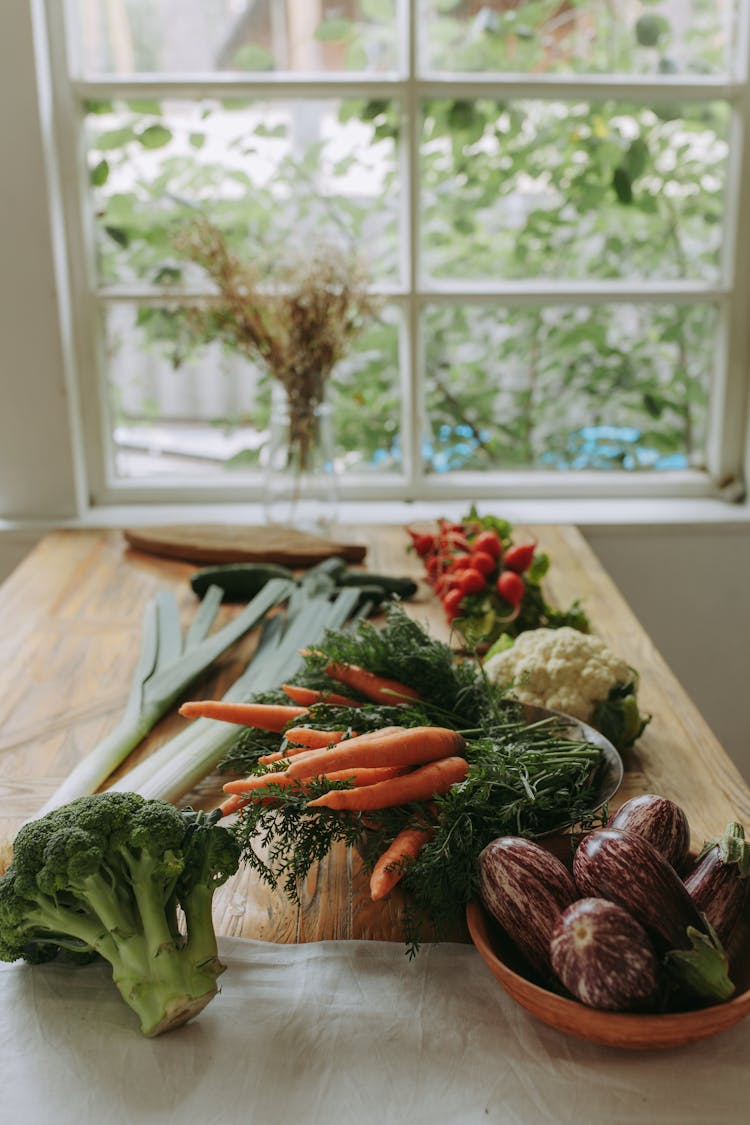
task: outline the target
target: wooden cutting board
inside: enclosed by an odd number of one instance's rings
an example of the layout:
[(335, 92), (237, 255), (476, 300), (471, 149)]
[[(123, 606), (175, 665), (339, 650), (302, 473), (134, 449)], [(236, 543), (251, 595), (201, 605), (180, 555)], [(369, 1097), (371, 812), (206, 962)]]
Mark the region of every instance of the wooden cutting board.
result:
[(311, 566), (329, 557), (339, 557), (348, 562), (360, 562), (366, 557), (366, 545), (350, 542), (340, 542), (279, 525), (180, 524), (124, 529), (123, 534), (130, 547), (153, 554), (199, 564), (221, 564), (237, 562), (272, 562), (292, 568)]

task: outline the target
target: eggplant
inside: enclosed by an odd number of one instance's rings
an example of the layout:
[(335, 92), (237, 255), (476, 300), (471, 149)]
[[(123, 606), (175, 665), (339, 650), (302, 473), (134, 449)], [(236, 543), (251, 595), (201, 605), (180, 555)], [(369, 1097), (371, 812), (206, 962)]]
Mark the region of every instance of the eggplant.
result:
[(543, 847), (529, 839), (520, 837), (500, 837), (489, 843), (480, 854), (478, 859), (479, 893), (485, 907), (508, 935), (530, 965), (544, 978), (551, 979), (553, 975), (550, 957), (550, 939), (555, 922), (563, 910), (579, 897), (574, 881), (563, 863)]
[(730, 822), (721, 836), (707, 842), (699, 854), (693, 869), (683, 880), (692, 900), (714, 929), (721, 943), (728, 947), (750, 901), (750, 843), (746, 840), (743, 826), (736, 822)]
[(689, 925), (701, 931), (704, 927), (700, 914), (680, 878), (654, 846), (646, 838), (619, 829), (607, 827), (591, 833), (582, 840), (574, 854), (573, 877), (582, 896), (606, 898), (624, 907), (647, 929), (661, 952), (688, 946), (686, 931)]
[(607, 827), (617, 828), (645, 837), (677, 871), (683, 870), (688, 857), (690, 842), (690, 831), (687, 816), (681, 807), (668, 798), (653, 794), (643, 794), (635, 797), (624, 803), (608, 821)]
[(652, 944), (644, 928), (621, 906), (600, 898), (589, 897), (578, 900), (564, 910), (554, 927), (550, 945), (552, 967), (566, 988), (583, 1003), (595, 1009), (614, 1011), (644, 1011), (655, 1006), (659, 995), (660, 985), (659, 964)]
[(582, 897), (600, 897), (621, 905), (646, 929), (658, 954), (669, 967), (676, 982), (691, 995), (707, 1000), (726, 1000), (735, 990), (729, 977), (727, 956), (717, 937), (698, 909), (677, 873), (649, 841), (643, 837), (615, 828), (602, 828), (583, 838), (574, 855), (573, 876)]

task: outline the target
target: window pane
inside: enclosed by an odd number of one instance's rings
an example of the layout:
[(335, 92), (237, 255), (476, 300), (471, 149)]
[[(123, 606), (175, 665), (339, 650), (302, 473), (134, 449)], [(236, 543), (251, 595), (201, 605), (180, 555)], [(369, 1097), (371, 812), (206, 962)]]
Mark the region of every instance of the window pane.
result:
[(343, 4), (328, 0), (123, 0), (76, 0), (77, 30), (84, 73), (121, 75), (146, 72), (199, 73), (226, 71), (279, 72), (393, 71), (397, 66), (395, 0), (349, 0)]
[(399, 210), (396, 150), (399, 114), (391, 103), (292, 100), (269, 103), (210, 102), (118, 103), (89, 106), (87, 134), (97, 240), (99, 278), (106, 283), (139, 280), (173, 285), (190, 278), (175, 255), (174, 238), (180, 226), (194, 216), (197, 207), (218, 226), (231, 231), (244, 251), (255, 244), (271, 254), (278, 248), (324, 240), (358, 246), (368, 257), (368, 266), (374, 278), (398, 279), (398, 218)]
[(578, 0), (573, 3), (556, 0), (486, 0), (481, 5), (467, 0), (420, 0), (423, 35), (423, 64), (427, 69), (458, 72), (593, 73), (607, 72), (640, 74), (713, 73), (728, 71), (732, 62), (731, 54), (736, 34), (736, 0)]
[[(105, 375), (114, 475), (121, 480), (157, 475), (217, 481), (231, 471), (258, 470), (261, 452), (267, 437), (270, 407), (270, 384), (263, 372), (243, 357), (217, 344), (197, 346), (191, 338), (188, 323), (181, 307), (112, 303), (104, 307), (102, 322)], [(330, 386), (337, 463), (343, 472), (398, 470), (400, 462), (399, 318), (395, 309), (386, 308), (354, 342), (350, 353), (334, 371)]]
[(722, 237), (728, 109), (722, 102), (689, 107), (520, 101), (506, 104), (480, 99), (431, 101), (425, 105), (421, 162), (423, 259), (426, 273), (439, 278), (691, 278), (711, 282), (718, 276)]
[(425, 316), (427, 407), (429, 430), (424, 442), (424, 471), (537, 469), (656, 470), (702, 467), (707, 418), (707, 394), (717, 327), (716, 309), (708, 306), (619, 306), (506, 308), (458, 305), (427, 308)]

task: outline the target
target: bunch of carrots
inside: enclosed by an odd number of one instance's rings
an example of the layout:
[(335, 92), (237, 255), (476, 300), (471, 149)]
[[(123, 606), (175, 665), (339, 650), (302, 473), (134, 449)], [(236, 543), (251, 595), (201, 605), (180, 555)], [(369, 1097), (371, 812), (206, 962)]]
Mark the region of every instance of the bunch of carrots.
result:
[(414, 860), (433, 834), (429, 818), (435, 814), (433, 800), (467, 777), (464, 736), (454, 730), (441, 726), (387, 727), (361, 734), (351, 730), (322, 730), (300, 724), (314, 703), (352, 707), (370, 703), (391, 704), (416, 702), (420, 697), (413, 689), (352, 664), (328, 663), (326, 672), (333, 680), (357, 692), (362, 699), (290, 685), (282, 685), (291, 701), (290, 705), (212, 701), (194, 701), (183, 704), (179, 712), (187, 718), (210, 718), (283, 735), (280, 749), (257, 759), (265, 771), (223, 785), (228, 796), (221, 806), (223, 815), (229, 815), (256, 801), (273, 805), (281, 790), (293, 788), (304, 793), (312, 780), (346, 784), (346, 788), (336, 787), (307, 802), (307, 809), (345, 810), (363, 814), (400, 805), (423, 803), (425, 807), (424, 825), (404, 827), (380, 857), (371, 872), (370, 891), (373, 901), (385, 897), (400, 880), (409, 862)]

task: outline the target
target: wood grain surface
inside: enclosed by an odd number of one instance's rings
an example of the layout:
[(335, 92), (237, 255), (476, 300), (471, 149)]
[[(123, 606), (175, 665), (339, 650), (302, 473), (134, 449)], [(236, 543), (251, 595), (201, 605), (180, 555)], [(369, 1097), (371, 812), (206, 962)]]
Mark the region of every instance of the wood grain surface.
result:
[(218, 524), (200, 524), (196, 525), (172, 525), (124, 529), (123, 534), (129, 545), (138, 550), (201, 565), (215, 565), (243, 562), (273, 562), (291, 567), (306, 567), (333, 556), (355, 563), (362, 562), (366, 554), (366, 547), (362, 542), (332, 539), (279, 525), (253, 526)]
[[(190, 624), (198, 603), (187, 582), (196, 566), (132, 549), (118, 530), (63, 530), (46, 535), (0, 588), (0, 666), (4, 688), (0, 696), (0, 833), (7, 842), (23, 821), (35, 815), (65, 775), (118, 721), (125, 703), (138, 654), (143, 606), (162, 588), (176, 591), (184, 626)], [(571, 526), (541, 525), (529, 528), (553, 562), (543, 585), (550, 601), (565, 606), (579, 597), (597, 632), (641, 674), (641, 706), (654, 717), (635, 749), (625, 754), (626, 779), (612, 807), (639, 792), (657, 792), (676, 799), (688, 814), (695, 846), (736, 818), (750, 825), (750, 790), (576, 528)], [(295, 907), (281, 892), (271, 892), (251, 871), (243, 870), (215, 895), (215, 920), (220, 933), (282, 943), (351, 937), (401, 941), (399, 894), (372, 904), (356, 853), (339, 846), (311, 873)], [(419, 562), (406, 551), (406, 537), (401, 527), (341, 528), (341, 538), (366, 545), (368, 570), (422, 578)], [(233, 646), (186, 697), (220, 697), (244, 667), (256, 641), (252, 634)], [(422, 581), (417, 597), (406, 605), (411, 614), (443, 640), (449, 636), (440, 605)], [(186, 722), (174, 709), (132, 755), (121, 772), (183, 728)], [(184, 798), (185, 805), (214, 808), (221, 800), (221, 778), (214, 774)], [(238, 611), (237, 606), (221, 609), (220, 623)]]

